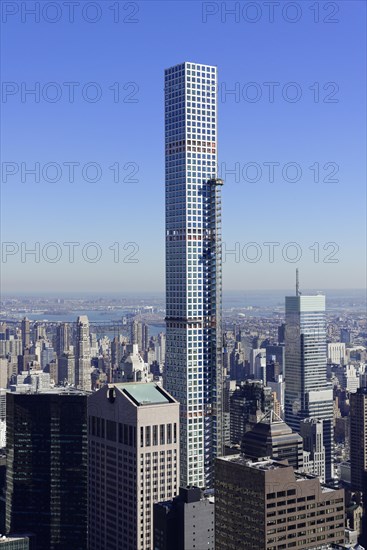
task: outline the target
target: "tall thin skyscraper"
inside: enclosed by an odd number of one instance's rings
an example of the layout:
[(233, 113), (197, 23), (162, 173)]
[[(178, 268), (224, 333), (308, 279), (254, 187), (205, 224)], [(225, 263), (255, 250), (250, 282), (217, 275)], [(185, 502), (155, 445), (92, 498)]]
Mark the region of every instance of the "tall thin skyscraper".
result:
[(75, 383), (78, 388), (85, 390), (91, 390), (91, 354), (90, 345), (89, 322), (88, 317), (84, 315), (78, 317), (77, 322), (77, 331), (75, 351)]
[(23, 350), (29, 348), (30, 344), (30, 322), (25, 316), (22, 320), (21, 324), (22, 336), (22, 340)]
[(56, 341), (57, 345), (56, 350), (58, 356), (60, 356), (65, 353), (69, 352), (69, 328), (68, 323), (63, 322), (57, 326), (56, 335)]
[[(351, 475), (352, 489), (359, 491), (364, 491), (364, 482), (367, 475), (367, 387), (357, 389), (356, 393), (350, 393), (350, 449)], [(367, 493), (365, 497), (367, 501)]]
[(300, 432), (300, 421), (306, 418), (317, 418), (323, 421), (323, 443), (325, 447), (325, 477), (328, 482), (332, 477), (333, 421), (333, 400), (331, 384), (327, 380), (327, 357), (325, 307), (325, 296), (321, 295), (307, 296), (301, 295), (297, 287), (297, 292), (295, 296), (286, 297), (285, 306), (286, 327), (285, 336), (285, 421), (296, 431)]
[(222, 424), (222, 387), (223, 383), (221, 317), (221, 190), (222, 180), (216, 179), (217, 153), (217, 68), (212, 66), (186, 62), (165, 70), (165, 140), (166, 184), (166, 346), (165, 387), (180, 403), (181, 484), (208, 487), (213, 486), (213, 460), (222, 454), (223, 445)]

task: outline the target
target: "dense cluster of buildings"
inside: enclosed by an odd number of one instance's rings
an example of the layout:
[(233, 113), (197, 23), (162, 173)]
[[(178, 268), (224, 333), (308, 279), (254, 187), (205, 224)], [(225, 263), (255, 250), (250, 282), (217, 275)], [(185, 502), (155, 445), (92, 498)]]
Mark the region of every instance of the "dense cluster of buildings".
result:
[(208, 550), (361, 549), (366, 542), (367, 453), (367, 326), (341, 318), (328, 326), (325, 311), (325, 295), (301, 295), (297, 275), (296, 294), (285, 298), (285, 316), (281, 319), (240, 323), (234, 326), (222, 321), (221, 192), (222, 180), (217, 178), (217, 68), (188, 62), (165, 70), (166, 232), (166, 330), (150, 338), (148, 325), (138, 316), (128, 319), (129, 333), (97, 336), (85, 314), (72, 323), (32, 322), (25, 317), (20, 323), (3, 322), (0, 326), (0, 454), (0, 533), (0, 546), (16, 549), (47, 550)]

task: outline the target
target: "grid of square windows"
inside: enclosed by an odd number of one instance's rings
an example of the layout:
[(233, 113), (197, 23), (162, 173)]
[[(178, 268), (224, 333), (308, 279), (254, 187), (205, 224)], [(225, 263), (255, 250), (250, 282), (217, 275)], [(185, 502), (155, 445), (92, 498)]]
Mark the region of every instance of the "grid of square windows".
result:
[[(208, 450), (204, 450), (204, 438), (212, 428), (209, 421), (203, 422), (205, 411), (213, 397), (211, 365), (211, 331), (204, 328), (203, 319), (212, 314), (212, 302), (210, 294), (212, 290), (210, 257), (206, 256), (210, 241), (210, 186), (207, 182), (217, 175), (216, 116), (216, 67), (187, 63), (165, 70), (165, 128), (166, 150), (166, 223), (167, 239), (166, 270), (166, 314), (169, 319), (186, 319), (199, 320), (195, 330), (181, 323), (167, 323), (167, 355), (166, 359), (168, 384), (168, 389), (174, 388), (173, 394), (181, 403), (181, 425), (182, 467), (187, 473), (187, 481), (204, 486), (204, 456), (208, 458)], [(183, 420), (191, 415), (201, 417), (201, 429), (194, 428)]]

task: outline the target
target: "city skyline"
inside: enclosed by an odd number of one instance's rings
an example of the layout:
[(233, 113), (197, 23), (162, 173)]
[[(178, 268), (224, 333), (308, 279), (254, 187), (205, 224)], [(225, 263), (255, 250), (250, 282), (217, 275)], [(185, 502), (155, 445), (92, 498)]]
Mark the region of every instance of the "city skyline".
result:
[(245, 1), (90, 0), (48, 2), (13, 0), (1, 3), (0, 62), (3, 68), (0, 105), (3, 133), (0, 168), (0, 534), (0, 545), (27, 550), (207, 550), (367, 549), (367, 232), (366, 35), (367, 4), (359, 0)]
[[(7, 94), (2, 105), (7, 143), (3, 145), (3, 171), (2, 194), (2, 236), (4, 243), (14, 243), (20, 250), (2, 257), (2, 291), (94, 291), (149, 288), (164, 291), (164, 170), (162, 69), (186, 58), (220, 66), (218, 98), (221, 107), (218, 122), (221, 135), (218, 176), (227, 181), (223, 193), (224, 290), (283, 288), (295, 266), (299, 266), (309, 287), (364, 288), (364, 185), (363, 88), (361, 79), (364, 5), (357, 2), (341, 3), (337, 24), (315, 23), (310, 9), (295, 25), (281, 19), (274, 25), (264, 20), (255, 24), (203, 13), (201, 3), (180, 4), (182, 25), (170, 26), (171, 4), (140, 2), (137, 23), (115, 27), (101, 22), (92, 29), (80, 20), (68, 26), (69, 40), (62, 52), (39, 50), (36, 41), (30, 39), (35, 29), (31, 20), (21, 26), (10, 16), (5, 29), (12, 44), (3, 77), (6, 82), (24, 82), (30, 90), (34, 83), (58, 82), (65, 93), (64, 82), (97, 82), (104, 91), (100, 101), (92, 103), (77, 95), (73, 104), (63, 95), (60, 101), (34, 101), (30, 95)], [(62, 178), (52, 183), (55, 167), (48, 181), (35, 182), (33, 175), (21, 173), (38, 163), (43, 167), (50, 162), (62, 167)], [(37, 26), (38, 39), (53, 44), (63, 35), (65, 24), (51, 25), (41, 21)], [(92, 183), (94, 172), (83, 178), (80, 169), (91, 161), (103, 171), (101, 179)], [(21, 242), (30, 250), (40, 242), (40, 263), (29, 255), (22, 259)], [(139, 41), (142, 36), (150, 42), (150, 63), (142, 62), (143, 54)], [(170, 43), (170, 52), (153, 38), (154, 22), (162, 28), (162, 44)], [(97, 263), (88, 260), (100, 252), (91, 246), (82, 257), (86, 243), (97, 243), (103, 254)], [(198, 45), (185, 41), (187, 24), (200, 39)], [(73, 183), (64, 163), (79, 163)], [(123, 176), (119, 184), (114, 182), (114, 163), (119, 163)], [(123, 99), (114, 104), (114, 82), (119, 82)], [(74, 262), (69, 262), (70, 242), (77, 243)], [(3, 205), (17, 204), (17, 223), (13, 224), (12, 209)], [(303, 178), (292, 184), (297, 165), (301, 168)], [(292, 103), (292, 93), (301, 87), (301, 100)], [(118, 52), (126, 46), (131, 54), (121, 59)], [(252, 97), (260, 85), (261, 99), (252, 102)], [(214, 43), (207, 38), (219, 33), (222, 40)], [(141, 133), (150, 147), (141, 147)], [(50, 241), (60, 247), (43, 249)], [(274, 102), (270, 95), (270, 83), (274, 84)], [(263, 176), (255, 182), (259, 165)], [(82, 36), (85, 49), (76, 46)], [(288, 97), (283, 86), (291, 82)], [(62, 57), (75, 61), (65, 64)], [(362, 269), (353, 269), (357, 261)]]

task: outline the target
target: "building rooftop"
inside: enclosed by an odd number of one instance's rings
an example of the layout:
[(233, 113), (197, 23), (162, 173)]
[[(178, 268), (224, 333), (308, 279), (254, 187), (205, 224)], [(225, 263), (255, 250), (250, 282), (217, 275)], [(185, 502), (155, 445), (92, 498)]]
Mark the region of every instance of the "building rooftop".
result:
[(21, 534), (23, 535), (0, 535), (0, 544), (10, 542), (22, 541), (27, 540), (29, 535), (25, 535)]
[[(19, 384), (17, 385), (11, 385), (9, 390), (5, 393), (9, 393), (19, 395), (28, 395), (32, 396), (47, 395), (61, 395), (59, 396), (71, 395), (75, 396), (80, 395), (91, 395), (93, 391), (82, 390), (73, 386), (56, 386), (48, 388), (42, 388), (32, 389), (31, 384)], [(18, 391), (18, 388), (23, 388), (28, 390), (22, 392)], [(42, 372), (42, 374), (48, 374), (46, 373)]]
[(300, 482), (308, 480), (318, 480), (320, 483), (320, 488), (322, 493), (331, 492), (335, 491), (335, 488), (322, 484), (319, 480), (318, 476), (313, 474), (301, 472), (293, 469), (293, 466), (288, 465), (287, 461), (276, 460), (266, 457), (258, 461), (254, 461), (246, 457), (242, 453), (237, 455), (230, 455), (218, 458), (216, 460), (231, 462), (251, 468), (264, 471), (270, 471), (285, 468), (290, 469), (293, 478), (296, 482)]
[(279, 461), (274, 460), (270, 458), (265, 458), (259, 461), (254, 461), (248, 458), (241, 454), (236, 455), (230, 455), (218, 458), (218, 460), (224, 460), (229, 462), (233, 462), (238, 464), (247, 466), (251, 468), (262, 470), (272, 470), (280, 468), (287, 468), (291, 467), (285, 462)]
[(167, 392), (154, 383), (122, 383), (114, 384), (114, 387), (129, 396), (136, 404), (140, 406), (144, 405), (159, 404), (174, 403), (175, 401)]

